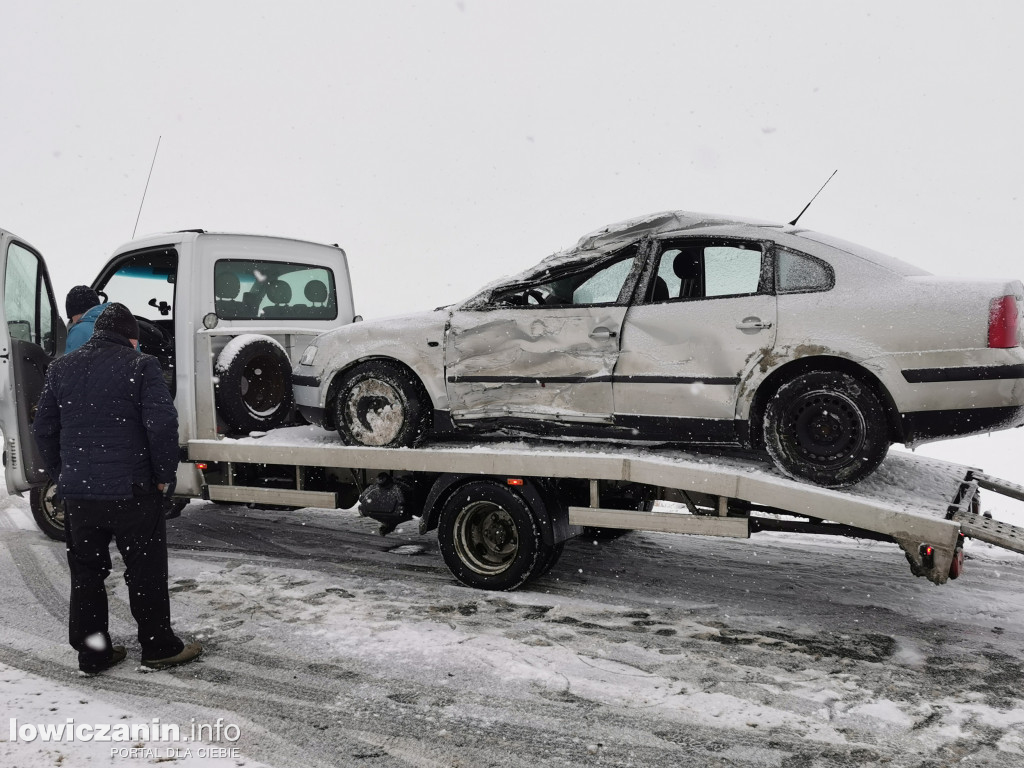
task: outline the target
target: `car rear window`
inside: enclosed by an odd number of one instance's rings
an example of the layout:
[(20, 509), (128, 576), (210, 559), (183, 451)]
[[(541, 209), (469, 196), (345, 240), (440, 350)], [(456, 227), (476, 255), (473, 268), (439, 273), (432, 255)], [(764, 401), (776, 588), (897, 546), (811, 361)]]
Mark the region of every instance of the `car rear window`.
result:
[(933, 274), (916, 266), (866, 247), (856, 244), (828, 235), (812, 231), (806, 230), (794, 234), (799, 237), (829, 246), (845, 252), (904, 276), (919, 276)]

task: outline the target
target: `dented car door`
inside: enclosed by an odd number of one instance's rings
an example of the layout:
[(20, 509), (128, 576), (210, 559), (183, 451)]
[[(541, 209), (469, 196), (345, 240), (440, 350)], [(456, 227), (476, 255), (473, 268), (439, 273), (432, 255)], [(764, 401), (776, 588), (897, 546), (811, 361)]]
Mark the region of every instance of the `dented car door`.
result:
[(529, 278), (488, 291), (486, 297), (470, 301), (453, 312), (445, 341), (446, 385), (452, 417), (456, 422), (492, 418), (548, 419), (581, 422), (611, 423), (612, 417), (612, 380), (628, 298), (638, 272), (635, 246), (612, 256), (600, 254), (557, 268), (547, 268)]
[(623, 327), (622, 346), (614, 377), (614, 405), (619, 426), (631, 426), (662, 438), (698, 441), (730, 441), (735, 439), (736, 393), (743, 374), (773, 348), (776, 330), (776, 299), (771, 290), (771, 277), (766, 248), (757, 242), (676, 240), (661, 244), (642, 295), (628, 313)]

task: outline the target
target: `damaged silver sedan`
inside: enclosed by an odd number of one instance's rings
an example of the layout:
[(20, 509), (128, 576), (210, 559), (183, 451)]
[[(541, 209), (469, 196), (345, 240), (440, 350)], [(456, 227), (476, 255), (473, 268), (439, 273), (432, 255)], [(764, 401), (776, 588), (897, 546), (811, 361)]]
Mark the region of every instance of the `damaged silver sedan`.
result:
[(582, 238), (574, 248), (550, 257), (521, 275), (495, 282), (463, 303), (429, 312), (350, 325), (322, 334), (306, 350), (293, 375), (296, 404), (308, 420), (337, 430), (347, 443), (368, 446), (414, 446), (430, 433), (473, 431), (674, 443), (734, 445), (765, 450), (786, 475), (833, 487), (851, 485), (875, 470), (893, 442), (909, 444), (1024, 424), (1024, 361), (1020, 315), (1024, 300), (1021, 281), (944, 280), (894, 258), (800, 227), (673, 211), (612, 225)]

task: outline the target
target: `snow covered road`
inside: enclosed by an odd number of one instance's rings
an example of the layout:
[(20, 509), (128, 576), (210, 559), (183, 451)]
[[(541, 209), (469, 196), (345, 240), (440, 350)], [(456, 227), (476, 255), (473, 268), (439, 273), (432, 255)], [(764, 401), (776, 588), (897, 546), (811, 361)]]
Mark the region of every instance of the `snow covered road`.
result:
[(413, 525), (381, 539), (374, 523), (349, 512), (271, 512), (193, 502), (170, 527), (172, 607), (179, 634), (202, 639), (209, 651), (198, 663), (167, 672), (142, 674), (119, 563), (110, 584), (112, 635), (129, 647), (129, 661), (101, 676), (80, 677), (65, 641), (68, 582), (63, 547), (35, 530), (24, 500), (0, 501), (0, 679), (3, 683), (0, 764), (19, 766), (92, 764), (149, 765), (154, 758), (110, 757), (109, 744), (11, 742), (6, 720), (62, 723), (66, 717), (211, 722), (220, 717), (239, 726), (238, 754), (229, 759), (177, 755), (163, 760), (176, 765), (359, 766), (867, 766), (1024, 765), (1024, 558), (970, 541), (965, 577), (941, 587), (913, 577), (896, 545), (772, 534), (739, 541), (634, 533), (610, 542), (572, 541), (550, 575), (515, 593), (483, 593), (457, 585), (436, 553), (436, 538), (417, 536)]

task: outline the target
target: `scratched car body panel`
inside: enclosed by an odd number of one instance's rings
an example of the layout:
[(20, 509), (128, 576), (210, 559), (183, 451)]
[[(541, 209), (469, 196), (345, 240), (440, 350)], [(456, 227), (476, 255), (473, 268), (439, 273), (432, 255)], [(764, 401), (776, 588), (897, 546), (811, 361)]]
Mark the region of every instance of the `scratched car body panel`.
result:
[[(339, 377), (370, 360), (394, 361), (421, 394), (407, 399), (406, 409), (431, 408), (430, 429), (501, 430), (620, 439), (766, 446), (784, 472), (827, 484), (849, 484), (863, 475), (860, 469), (835, 470), (844, 450), (851, 465), (879, 462), (890, 442), (915, 442), (1020, 425), (1024, 419), (1024, 364), (1020, 316), (1024, 293), (1021, 282), (941, 278), (869, 249), (797, 227), (696, 213), (669, 212), (627, 221), (584, 236), (573, 249), (556, 254), (516, 276), (496, 281), (462, 303), (429, 313), (350, 325), (319, 336), (294, 372), (297, 403), (310, 420), (345, 431), (336, 420)], [(807, 475), (786, 463), (787, 439), (791, 450), (822, 467)]]

